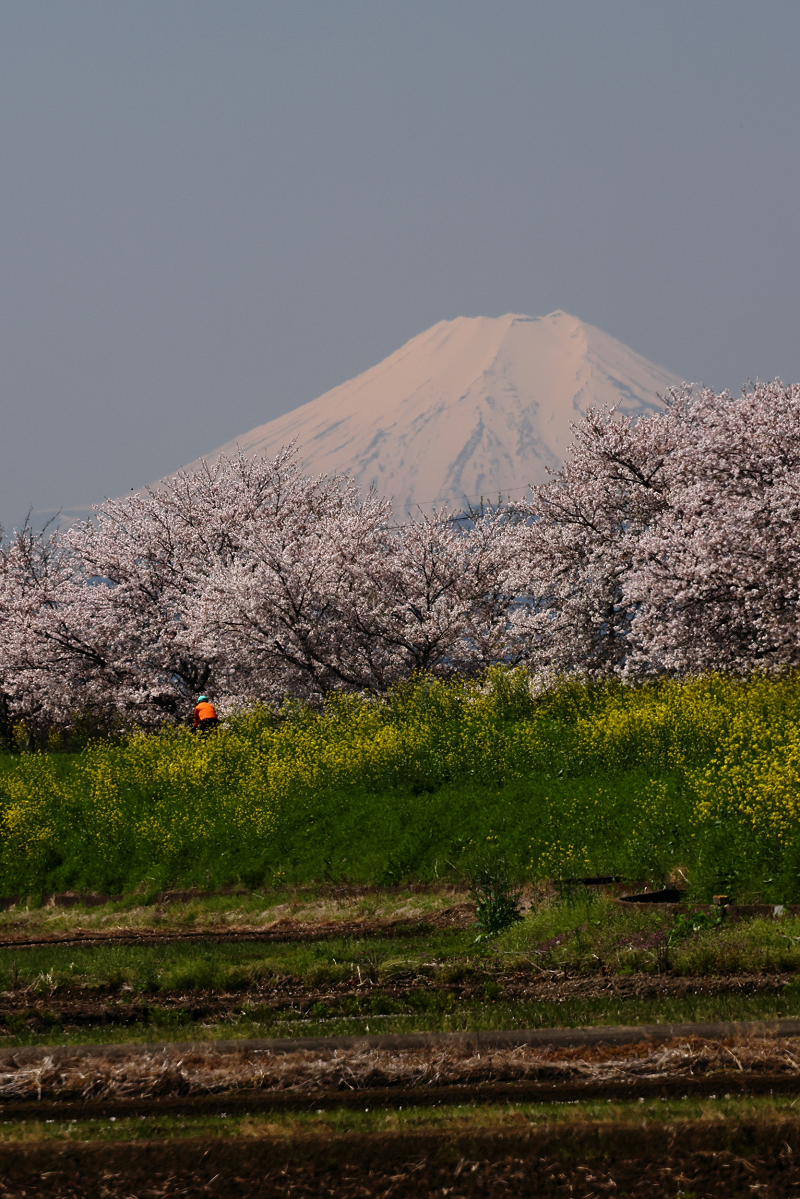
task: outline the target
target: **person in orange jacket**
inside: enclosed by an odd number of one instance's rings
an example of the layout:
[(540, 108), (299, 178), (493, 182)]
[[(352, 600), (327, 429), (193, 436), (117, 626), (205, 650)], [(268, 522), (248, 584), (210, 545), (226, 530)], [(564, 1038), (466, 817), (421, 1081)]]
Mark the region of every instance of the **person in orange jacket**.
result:
[(203, 694), (198, 697), (197, 703), (194, 709), (193, 720), (193, 732), (204, 734), (209, 732), (218, 725), (219, 721), (213, 704), (209, 701), (207, 696)]

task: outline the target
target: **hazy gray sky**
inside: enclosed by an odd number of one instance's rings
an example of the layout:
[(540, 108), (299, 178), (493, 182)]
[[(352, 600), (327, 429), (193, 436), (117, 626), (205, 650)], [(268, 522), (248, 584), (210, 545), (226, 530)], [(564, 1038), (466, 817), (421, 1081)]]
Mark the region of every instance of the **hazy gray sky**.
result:
[(800, 381), (800, 85), (800, 6), (796, 0), (556, 0), (214, 0), (0, 0), (0, 252), (2, 265), (0, 521), (16, 524), (28, 509), (87, 504), (144, 484), (366, 368), (442, 317), (566, 309), (688, 379), (736, 389), (755, 375)]

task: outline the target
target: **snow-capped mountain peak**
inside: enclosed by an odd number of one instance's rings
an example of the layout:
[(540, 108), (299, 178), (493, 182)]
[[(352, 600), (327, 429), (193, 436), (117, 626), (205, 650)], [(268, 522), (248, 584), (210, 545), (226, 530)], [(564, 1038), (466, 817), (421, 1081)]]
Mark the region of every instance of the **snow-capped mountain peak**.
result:
[(364, 489), (374, 484), (380, 493), (392, 497), (398, 514), (411, 514), (445, 502), (457, 507), (481, 499), (521, 495), (528, 484), (546, 481), (548, 468), (560, 465), (572, 438), (571, 426), (590, 406), (617, 405), (625, 413), (647, 413), (658, 409), (658, 396), (681, 380), (638, 355), (614, 338), (558, 310), (542, 318), (511, 314), (496, 318), (464, 317), (438, 322), (368, 370), (310, 402), (239, 437), (207, 456), (209, 461), (222, 452), (273, 452), (296, 440), (305, 469), (314, 475), (348, 471)]

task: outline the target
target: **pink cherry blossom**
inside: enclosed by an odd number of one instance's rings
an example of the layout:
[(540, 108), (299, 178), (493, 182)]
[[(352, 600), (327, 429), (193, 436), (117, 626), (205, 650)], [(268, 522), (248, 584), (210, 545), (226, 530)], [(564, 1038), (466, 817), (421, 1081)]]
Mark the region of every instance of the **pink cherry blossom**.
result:
[(593, 409), (577, 427), (568, 460), (549, 482), (509, 508), (463, 514), (442, 510), (398, 526), (386, 499), (359, 491), (348, 477), (310, 478), (300, 471), (294, 446), (274, 458), (236, 456), (166, 480), (156, 488), (98, 506), (92, 519), (63, 533), (19, 531), (0, 549), (0, 723), (6, 731), (21, 720), (33, 731), (69, 724), (81, 713), (145, 727), (186, 717), (198, 690), (212, 690), (220, 704), (279, 703), (288, 695), (319, 704), (331, 690), (382, 691), (415, 672), (474, 673), (495, 662), (522, 663), (542, 679), (567, 673), (632, 679), (646, 674), (785, 669), (800, 664), (800, 388), (757, 383), (739, 397), (687, 389), (667, 395), (662, 413), (639, 421)]

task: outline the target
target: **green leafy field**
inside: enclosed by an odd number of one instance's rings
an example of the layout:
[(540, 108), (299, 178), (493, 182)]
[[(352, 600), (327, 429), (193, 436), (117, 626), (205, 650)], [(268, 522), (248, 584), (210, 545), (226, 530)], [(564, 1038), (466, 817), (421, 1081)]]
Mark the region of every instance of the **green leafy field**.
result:
[(211, 887), (236, 882), (257, 886), (325, 880), (397, 883), (406, 879), (466, 878), (486, 856), (504, 857), (518, 879), (615, 875), (655, 882), (684, 878), (697, 899), (722, 891), (736, 898), (788, 902), (800, 900), (800, 677), (735, 679), (715, 676), (640, 686), (562, 682), (538, 696), (523, 670), (495, 669), (478, 681), (443, 682), (422, 678), (398, 688), (385, 699), (335, 696), (322, 714), (290, 705), (277, 717), (261, 709), (228, 720), (220, 731), (202, 741), (181, 730), (134, 736), (122, 744), (96, 743), (76, 754), (21, 754), (0, 759), (0, 888), (8, 895), (70, 889), (114, 893), (179, 884)]

